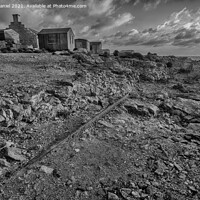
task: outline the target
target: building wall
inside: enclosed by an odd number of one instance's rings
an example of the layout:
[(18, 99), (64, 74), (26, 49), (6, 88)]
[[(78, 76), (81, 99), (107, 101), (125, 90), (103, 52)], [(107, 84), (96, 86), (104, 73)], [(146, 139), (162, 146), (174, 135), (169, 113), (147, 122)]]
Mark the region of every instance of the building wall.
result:
[(4, 29), (5, 40), (8, 41), (8, 40), (14, 42), (15, 44), (19, 44), (20, 42), (19, 34), (15, 31), (11, 29), (6, 29), (5, 31)]
[(44, 49), (56, 51), (57, 50), (65, 50), (70, 49), (68, 50), (73, 50), (75, 45), (74, 42), (74, 35), (69, 32), (65, 33), (61, 33), (45, 34), (40, 34), (38, 35), (39, 39), (39, 45), (40, 49)]
[(90, 45), (89, 41), (85, 40), (77, 39), (75, 41), (75, 46), (77, 49), (81, 48), (88, 49), (86, 50), (90, 51)]
[(102, 52), (102, 44), (100, 43), (90, 43), (90, 47), (91, 53), (96, 54), (98, 54)]
[(31, 29), (25, 28), (25, 26), (20, 22), (11, 22), (10, 26), (9, 24), (9, 29), (11, 29), (15, 30), (18, 34), (19, 32), (20, 42), (23, 46), (31, 46), (31, 44), (34, 48), (38, 48), (38, 39), (37, 34), (30, 30)]
[(68, 41), (67, 39), (68, 43), (68, 49), (72, 51), (75, 47), (75, 37), (73, 32), (71, 31), (73, 30), (69, 30), (68, 33)]

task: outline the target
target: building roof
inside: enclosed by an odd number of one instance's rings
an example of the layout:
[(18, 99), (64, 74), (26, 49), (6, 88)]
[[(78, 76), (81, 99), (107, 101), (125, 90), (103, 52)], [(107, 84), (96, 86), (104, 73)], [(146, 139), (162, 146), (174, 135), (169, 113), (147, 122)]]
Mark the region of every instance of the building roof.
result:
[(43, 29), (37, 34), (44, 34), (59, 33), (65, 33), (69, 31), (69, 30), (73, 30), (70, 28), (53, 28), (49, 29)]
[(37, 33), (39, 32), (31, 28), (27, 28), (28, 30), (35, 34), (39, 34)]
[(87, 39), (78, 38), (76, 39), (75, 40), (85, 41), (89, 41)]

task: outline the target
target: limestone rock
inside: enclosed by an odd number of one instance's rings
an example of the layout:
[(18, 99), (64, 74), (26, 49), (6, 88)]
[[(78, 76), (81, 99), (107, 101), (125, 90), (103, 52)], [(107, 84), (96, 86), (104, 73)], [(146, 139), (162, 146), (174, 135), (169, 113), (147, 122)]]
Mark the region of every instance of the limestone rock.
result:
[(40, 170), (45, 172), (47, 174), (52, 174), (54, 170), (55, 169), (42, 165), (40, 169)]
[(119, 200), (119, 198), (116, 194), (109, 192), (108, 193), (108, 200)]

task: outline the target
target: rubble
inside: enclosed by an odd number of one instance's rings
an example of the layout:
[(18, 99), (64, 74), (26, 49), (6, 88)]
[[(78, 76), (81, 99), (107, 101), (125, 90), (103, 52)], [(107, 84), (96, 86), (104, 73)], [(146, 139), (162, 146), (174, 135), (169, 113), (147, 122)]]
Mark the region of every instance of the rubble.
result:
[[(0, 56), (3, 64), (1, 78), (3, 82), (0, 87), (1, 92), (0, 99), (0, 174), (2, 181), (7, 180), (13, 170), (20, 167), (22, 163), (26, 163), (52, 145), (61, 140), (64, 136), (69, 135), (110, 105), (126, 94), (130, 94), (129, 98), (89, 127), (78, 136), (74, 137), (54, 150), (35, 165), (31, 165), (23, 174), (16, 178), (12, 182), (2, 186), (0, 198), (26, 199), (31, 198), (51, 199), (55, 195), (59, 198), (64, 197), (68, 199), (72, 198), (103, 199), (181, 199), (196, 200), (200, 198), (199, 166), (199, 125), (200, 121), (199, 84), (197, 81), (192, 85), (184, 82), (189, 77), (174, 73), (181, 67), (177, 64), (185, 61), (181, 58), (167, 57), (160, 57), (154, 54), (149, 54), (142, 60), (138, 58), (121, 58), (117, 55), (106, 58), (101, 56), (94, 56), (82, 51), (74, 51), (74, 55), (64, 56), (58, 55), (53, 58), (49, 66), (50, 55), (37, 54), (37, 59), (30, 57), (18, 57), (24, 54), (16, 54), (7, 58), (4, 54)], [(173, 77), (169, 71), (168, 62), (172, 62)], [(5, 63), (16, 66), (7, 70)], [(26, 61), (26, 68), (20, 69), (21, 64)], [(46, 69), (41, 72), (41, 66)]]
[(41, 171), (43, 171), (47, 174), (52, 174), (54, 170), (54, 169), (51, 168), (43, 165), (42, 167), (41, 165), (41, 169), (40, 167)]

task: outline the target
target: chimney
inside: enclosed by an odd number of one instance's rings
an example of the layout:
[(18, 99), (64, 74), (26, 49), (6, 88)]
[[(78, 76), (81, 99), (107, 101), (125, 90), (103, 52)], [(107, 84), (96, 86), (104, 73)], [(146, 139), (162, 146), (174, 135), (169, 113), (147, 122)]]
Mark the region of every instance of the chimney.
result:
[(21, 15), (18, 14), (13, 14), (13, 19), (14, 23), (18, 23), (19, 21), (18, 22), (18, 17)]

